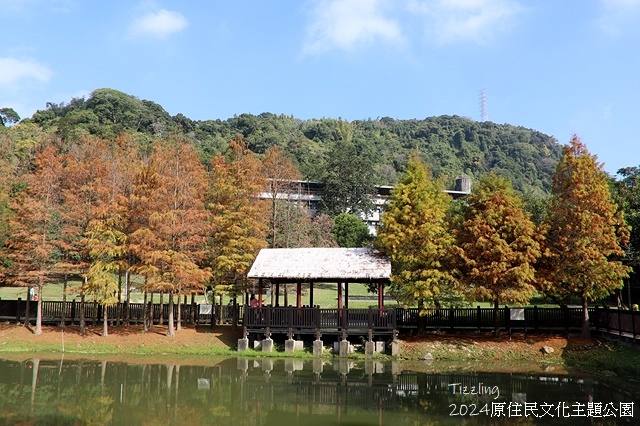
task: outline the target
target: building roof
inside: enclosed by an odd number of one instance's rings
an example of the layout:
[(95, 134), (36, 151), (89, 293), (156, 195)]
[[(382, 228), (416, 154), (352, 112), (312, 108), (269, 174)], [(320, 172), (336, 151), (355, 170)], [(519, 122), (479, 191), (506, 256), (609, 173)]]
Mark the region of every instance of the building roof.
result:
[(291, 248), (289, 249), (262, 249), (256, 258), (248, 274), (248, 278), (262, 278), (282, 282), (316, 281), (337, 282), (368, 282), (382, 280), (389, 280), (391, 273), (391, 264), (389, 259), (370, 249), (364, 248)]

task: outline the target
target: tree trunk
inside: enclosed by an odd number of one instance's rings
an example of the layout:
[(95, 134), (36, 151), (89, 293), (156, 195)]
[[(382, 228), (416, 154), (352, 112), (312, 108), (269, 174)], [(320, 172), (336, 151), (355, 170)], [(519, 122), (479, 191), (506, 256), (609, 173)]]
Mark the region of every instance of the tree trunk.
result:
[(126, 297), (125, 304), (125, 325), (130, 325), (130, 297), (131, 293), (130, 278), (129, 273), (127, 270), (125, 273), (125, 293)]
[(97, 325), (99, 316), (98, 308), (98, 304), (97, 300), (94, 300), (93, 303), (94, 313), (92, 319), (92, 325), (95, 326)]
[(159, 297), (159, 310), (160, 308), (159, 317), (159, 325), (163, 325), (164, 321), (164, 309), (163, 294), (164, 293), (160, 292)]
[(103, 328), (102, 337), (107, 337), (108, 335), (108, 310), (106, 305), (103, 305)]
[(195, 310), (196, 306), (195, 301), (195, 294), (192, 293), (191, 298), (191, 312), (189, 320), (189, 323), (193, 325), (194, 323), (195, 325)]
[(581, 337), (586, 338), (590, 338), (589, 316), (588, 309), (588, 305), (587, 298), (583, 296), (582, 301), (582, 328)]
[(147, 296), (147, 292), (145, 289), (143, 297), (143, 329), (145, 333), (148, 332), (148, 313)]
[(177, 330), (181, 330), (182, 328), (181, 324), (182, 318), (182, 309), (181, 309), (183, 305), (181, 299), (179, 295), (177, 297), (178, 301), (177, 312), (177, 321), (176, 328)]
[(150, 294), (150, 304), (149, 311), (148, 324), (149, 328), (153, 326), (154, 316), (154, 307), (153, 298), (154, 294), (152, 291)]
[(86, 324), (85, 313), (85, 295), (81, 293), (80, 300), (80, 333), (83, 334), (85, 333)]
[(66, 273), (64, 276), (63, 287), (62, 300), (62, 304), (61, 317), (62, 315), (60, 326), (63, 330), (65, 327), (67, 308), (66, 302), (67, 298), (67, 292), (68, 276)]
[(24, 327), (28, 329), (29, 329), (30, 325), (30, 307), (31, 297), (30, 292), (31, 288), (27, 287), (26, 307), (25, 316)]
[(122, 273), (119, 267), (118, 272), (118, 284), (117, 299), (118, 303), (117, 304), (116, 321), (116, 325), (118, 328), (121, 324), (121, 317), (122, 319), (121, 311), (122, 303), (121, 305), (122, 299)]
[(494, 300), (494, 310), (493, 314), (494, 318), (494, 337), (499, 337), (500, 335), (500, 327), (499, 308), (499, 304), (498, 300)]
[(176, 336), (175, 335), (173, 309), (174, 304), (173, 293), (169, 293), (168, 298), (169, 296), (169, 302), (168, 323), (168, 327), (167, 336), (172, 337)]
[(36, 326), (35, 335), (41, 335), (42, 333), (42, 282), (38, 287), (38, 296), (37, 307), (36, 322)]

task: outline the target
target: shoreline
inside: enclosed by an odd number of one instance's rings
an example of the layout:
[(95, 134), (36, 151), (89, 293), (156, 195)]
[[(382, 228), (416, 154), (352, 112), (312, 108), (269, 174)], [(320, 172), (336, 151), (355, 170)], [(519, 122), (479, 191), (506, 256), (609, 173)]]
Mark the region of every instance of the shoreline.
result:
[[(514, 334), (511, 341), (506, 333), (496, 339), (490, 334), (458, 334), (432, 333), (424, 336), (406, 336), (401, 339), (401, 356), (377, 355), (370, 358), (358, 352), (351, 354), (348, 359), (363, 360), (397, 360), (420, 369), (432, 367), (424, 358), (428, 352), (433, 359), (433, 368), (448, 368), (452, 366), (475, 370), (494, 367), (499, 364), (509, 370), (525, 370), (556, 369), (562, 371), (577, 369), (627, 380), (634, 382), (640, 374), (640, 350), (596, 339), (586, 339), (553, 335), (528, 335), (526, 340), (522, 334)], [(160, 360), (185, 358), (194, 361), (210, 363), (212, 358), (244, 357), (251, 358), (288, 358), (313, 359), (313, 355), (306, 350), (291, 354), (278, 351), (271, 353), (250, 350), (238, 353), (236, 345), (241, 332), (233, 332), (230, 326), (216, 326), (213, 330), (209, 326), (187, 327), (176, 331), (176, 337), (166, 337), (167, 326), (154, 326), (145, 334), (140, 326), (109, 327), (109, 336), (101, 337), (102, 325), (88, 326), (84, 335), (79, 334), (79, 326), (68, 326), (63, 329), (56, 326), (43, 326), (43, 333), (38, 337), (22, 325), (2, 323), (0, 327), (0, 358), (22, 358), (40, 354), (55, 357), (65, 356), (69, 359), (87, 357), (128, 359), (147, 362), (151, 358), (163, 357)], [(327, 350), (323, 358), (338, 358)], [(552, 348), (552, 353), (543, 353), (542, 347)]]

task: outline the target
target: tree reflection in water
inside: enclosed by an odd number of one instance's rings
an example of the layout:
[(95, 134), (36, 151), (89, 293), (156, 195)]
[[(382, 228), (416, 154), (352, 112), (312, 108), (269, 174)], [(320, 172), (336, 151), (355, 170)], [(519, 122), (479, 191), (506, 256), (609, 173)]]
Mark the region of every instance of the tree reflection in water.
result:
[[(584, 376), (560, 375), (545, 373), (430, 372), (426, 373), (404, 370), (402, 362), (356, 361), (345, 359), (256, 359), (236, 358), (212, 360), (205, 365), (180, 365), (175, 361), (163, 363), (128, 363), (100, 360), (75, 360), (29, 359), (14, 361), (0, 358), (0, 424), (91, 424), (95, 425), (192, 424), (252, 425), (283, 424), (391, 424), (395, 426), (421, 424), (449, 424), (457, 419), (450, 416), (452, 404), (479, 407), (492, 402), (554, 404), (565, 401), (569, 404), (593, 402), (614, 403), (639, 401), (640, 395), (635, 391)], [(482, 414), (474, 418), (481, 424), (499, 424), (498, 419)], [(583, 424), (584, 418), (573, 418), (576, 424)], [(502, 418), (504, 424), (513, 423), (514, 419)], [(609, 424), (616, 424), (617, 419), (611, 418)], [(492, 391), (499, 388), (499, 395)]]

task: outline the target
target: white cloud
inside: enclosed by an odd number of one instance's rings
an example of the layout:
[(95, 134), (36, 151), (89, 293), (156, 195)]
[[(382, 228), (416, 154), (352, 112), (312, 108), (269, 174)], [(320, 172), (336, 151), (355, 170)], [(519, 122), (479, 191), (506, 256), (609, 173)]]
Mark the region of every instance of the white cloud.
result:
[(188, 21), (180, 12), (169, 11), (165, 9), (161, 9), (156, 11), (148, 13), (134, 20), (129, 29), (129, 35), (132, 37), (142, 37), (147, 36), (155, 38), (163, 38), (173, 33), (179, 32), (188, 26)]
[(31, 81), (48, 82), (52, 75), (51, 70), (47, 67), (32, 59), (19, 59), (8, 57), (4, 58), (0, 58), (0, 86), (9, 87), (17, 85), (25, 81)]
[(515, 17), (526, 10), (515, 0), (409, 0), (408, 9), (412, 14), (423, 17), (428, 37), (442, 44), (465, 41), (470, 41), (482, 44), (494, 38), (497, 34), (508, 31), (514, 25)]
[(603, 7), (603, 12), (597, 22), (598, 26), (602, 32), (610, 36), (616, 37), (621, 35), (626, 32), (631, 28), (637, 28), (637, 19), (640, 14), (640, 0), (600, 0)]
[(395, 20), (385, 17), (384, 10), (389, 2), (385, 0), (324, 0), (317, 1), (312, 13), (312, 22), (308, 29), (307, 37), (303, 49), (304, 53), (311, 54), (321, 53), (334, 48), (349, 51), (359, 46), (368, 44), (378, 40), (382, 40), (394, 43), (401, 43), (403, 39), (399, 25)]
[(602, 4), (606, 7), (614, 8), (618, 8), (622, 7), (623, 8), (636, 7), (640, 6), (640, 0), (601, 0)]

